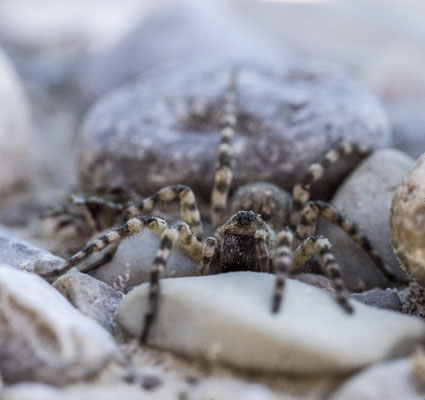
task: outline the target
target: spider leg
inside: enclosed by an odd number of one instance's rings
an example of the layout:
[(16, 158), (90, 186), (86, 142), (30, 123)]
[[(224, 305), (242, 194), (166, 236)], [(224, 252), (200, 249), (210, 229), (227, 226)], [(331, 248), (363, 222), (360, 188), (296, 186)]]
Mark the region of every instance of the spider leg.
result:
[(208, 237), (205, 242), (203, 246), (202, 257), (201, 261), (199, 265), (198, 272), (199, 275), (209, 275), (211, 267), (211, 263), (215, 255), (219, 250), (217, 246), (217, 239), (213, 237)]
[(96, 261), (88, 265), (88, 266), (81, 270), (81, 272), (87, 273), (88, 272), (94, 270), (111, 261), (115, 255), (118, 249), (120, 242), (118, 241), (108, 246), (109, 247), (102, 256), (101, 258), (100, 258)]
[(375, 263), (382, 273), (391, 281), (396, 281), (397, 279), (395, 275), (386, 264), (383, 260), (373, 248), (368, 238), (360, 232), (358, 227), (343, 216), (333, 207), (328, 203), (320, 201), (309, 201), (304, 209), (298, 226), (296, 232), (296, 238), (299, 242), (304, 239), (315, 234), (316, 232), (317, 219), (320, 214), (322, 216), (328, 221), (338, 226), (351, 237), (353, 241), (359, 245), (369, 256)]
[(140, 343), (145, 343), (150, 329), (157, 314), (159, 294), (159, 282), (161, 274), (165, 269), (172, 248), (178, 240), (186, 245), (194, 248), (194, 251), (200, 255), (202, 252), (202, 245), (192, 233), (188, 224), (184, 222), (180, 221), (165, 229), (162, 234), (160, 244), (151, 268), (147, 305), (144, 317), (144, 323), (140, 339)]
[(276, 313), (279, 311), (282, 299), (285, 282), (285, 280), (292, 267), (292, 246), (294, 237), (290, 228), (285, 228), (277, 234), (277, 246), (274, 261), (274, 266), (276, 278), (275, 283), (275, 287), (272, 306), (272, 313)]
[(323, 269), (323, 272), (331, 279), (335, 292), (336, 302), (348, 313), (353, 313), (353, 309), (348, 300), (344, 284), (342, 278), (340, 268), (331, 250), (331, 245), (328, 239), (322, 236), (310, 236), (299, 246), (294, 251), (294, 266), (299, 267), (309, 260), (315, 252), (319, 255), (320, 264)]
[(148, 214), (152, 211), (154, 207), (160, 204), (172, 202), (176, 200), (180, 201), (181, 211), (181, 217), (183, 221), (187, 223), (198, 240), (202, 240), (203, 234), (203, 229), (199, 211), (194, 193), (188, 186), (180, 185), (171, 185), (163, 188), (153, 195), (132, 206), (127, 209), (124, 216), (124, 221), (136, 216)]
[(215, 172), (214, 180), (214, 184), (211, 197), (211, 219), (213, 227), (216, 228), (224, 223), (228, 200), (228, 196), (233, 176), (231, 165), (230, 143), (233, 136), (236, 123), (237, 122), (235, 106), (236, 76), (236, 71), (232, 75), (230, 84), (225, 96), (224, 109), (221, 123), (222, 127), (220, 133), (220, 142), (218, 150), (218, 166)]
[(298, 225), (301, 218), (302, 212), (310, 197), (310, 190), (312, 184), (322, 178), (327, 168), (335, 163), (339, 160), (351, 155), (357, 155), (363, 157), (369, 153), (369, 151), (361, 148), (357, 145), (352, 143), (344, 141), (340, 143), (333, 149), (327, 152), (319, 162), (311, 164), (308, 168), (306, 173), (299, 183), (294, 186), (292, 193), (293, 205), (290, 217), (290, 225), (292, 229), (295, 229)]
[(269, 262), (270, 258), (268, 248), (266, 242), (267, 233), (264, 229), (260, 229), (255, 232), (256, 257), (261, 272), (269, 272), (270, 270)]
[(139, 232), (146, 228), (160, 234), (166, 229), (167, 223), (163, 220), (159, 218), (150, 216), (140, 216), (131, 219), (121, 226), (106, 233), (94, 239), (81, 250), (69, 259), (62, 265), (48, 272), (39, 274), (43, 277), (47, 278), (61, 275), (87, 258), (92, 254), (96, 253), (111, 245), (117, 246), (121, 240)]

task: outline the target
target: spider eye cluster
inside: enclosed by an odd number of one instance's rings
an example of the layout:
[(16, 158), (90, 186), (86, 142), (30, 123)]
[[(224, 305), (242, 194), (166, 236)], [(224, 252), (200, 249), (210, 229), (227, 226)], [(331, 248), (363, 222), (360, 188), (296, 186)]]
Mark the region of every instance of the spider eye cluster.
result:
[(234, 217), (234, 222), (235, 222), (243, 226), (248, 226), (255, 222), (257, 216), (255, 212), (249, 211), (239, 211)]

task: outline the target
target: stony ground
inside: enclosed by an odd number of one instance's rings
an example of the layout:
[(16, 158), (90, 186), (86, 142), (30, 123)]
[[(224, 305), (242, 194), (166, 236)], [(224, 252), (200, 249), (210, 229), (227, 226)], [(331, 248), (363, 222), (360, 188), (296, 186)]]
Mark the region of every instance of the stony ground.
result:
[[(360, 3), (349, 1), (306, 4), (251, 2), (161, 1), (158, 6), (131, 0), (118, 3), (106, 0), (68, 2), (19, 0), (0, 3), (0, 343), (0, 399), (29, 399), (186, 399), (332, 400), (369, 399), (424, 399), (425, 357), (421, 349), (425, 336), (424, 289), (403, 272), (390, 244), (390, 210), (394, 192), (424, 149), (422, 105), (425, 100), (421, 25), (415, 17), (423, 5), (411, 0), (399, 18), (396, 3), (383, 14), (382, 2), (374, 1), (364, 25), (348, 24), (346, 15), (364, 15)], [(160, 239), (149, 231), (125, 240), (112, 262), (88, 275), (74, 269), (53, 281), (45, 281), (35, 273), (56, 268), (117, 216), (100, 209), (98, 226), (89, 223), (82, 207), (67, 200), (70, 194), (109, 185), (135, 189), (124, 202), (149, 194), (166, 184), (181, 183), (195, 187), (207, 233), (211, 234), (208, 200), (213, 178), (220, 104), (230, 68), (240, 68), (238, 99), (239, 120), (234, 140), (235, 170), (234, 188), (254, 180), (269, 181), (289, 190), (309, 165), (343, 138), (373, 150), (364, 160), (352, 159), (342, 163), (312, 190), (315, 197), (328, 200), (358, 225), (401, 282), (395, 286), (380, 273), (370, 258), (336, 227), (322, 220), (317, 231), (331, 239), (356, 314), (347, 317), (333, 299), (333, 287), (314, 261), (304, 266), (287, 282), (282, 309), (276, 317), (269, 313), (273, 276), (244, 271), (196, 278), (197, 263), (177, 249), (173, 250), (161, 289), (160, 313), (145, 347), (138, 343), (146, 301), (149, 272)], [(423, 205), (422, 161), (418, 162), (399, 188), (392, 219), (392, 237), (405, 269), (421, 282), (424, 263), (422, 255)], [(177, 209), (158, 209), (158, 216), (168, 219), (178, 217)], [(278, 15), (287, 18), (285, 25), (275, 21)], [(350, 32), (332, 40), (343, 28)], [(379, 49), (378, 58), (364, 56)], [(65, 206), (68, 212), (52, 214)], [(304, 35), (295, 35), (305, 24)], [(331, 22), (321, 24), (324, 14)]]

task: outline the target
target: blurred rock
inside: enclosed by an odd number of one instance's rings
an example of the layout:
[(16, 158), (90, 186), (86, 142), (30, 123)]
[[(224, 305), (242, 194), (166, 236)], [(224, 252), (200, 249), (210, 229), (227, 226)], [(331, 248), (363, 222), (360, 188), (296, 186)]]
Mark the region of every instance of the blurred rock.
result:
[(425, 286), (425, 177), (425, 153), (416, 162), (403, 179), (394, 194), (391, 206), (390, 226), (391, 242), (403, 269), (413, 278), (423, 286)]
[(123, 295), (110, 286), (86, 274), (81, 273), (77, 271), (72, 271), (58, 278), (53, 285), (57, 290), (65, 296), (72, 305), (85, 315), (93, 319), (111, 333), (114, 333), (116, 325), (115, 318), (115, 313)]
[(414, 400), (424, 400), (425, 392), (416, 387), (411, 375), (411, 360), (407, 359), (400, 359), (402, 360), (390, 361), (372, 366), (364, 370), (348, 380), (334, 395), (330, 397), (330, 400), (376, 400), (380, 399), (391, 400), (399, 400), (403, 399)]
[(0, 338), (2, 344), (0, 348), (0, 369), (6, 382), (37, 381), (58, 385), (92, 375), (104, 367), (116, 352), (116, 346), (111, 336), (99, 325), (74, 309), (66, 299), (41, 278), (29, 272), (18, 271), (9, 266), (0, 266), (0, 319), (1, 323)]
[(38, 248), (20, 239), (12, 237), (8, 231), (4, 230), (0, 230), (0, 264), (6, 264), (25, 271), (34, 272), (35, 268), (39, 272), (45, 272), (54, 268), (62, 264), (65, 260), (44, 250)]
[[(196, 193), (209, 199), (217, 157), (219, 121), (223, 94), (229, 83), (229, 69), (206, 69), (187, 71), (118, 90), (107, 96), (92, 109), (84, 123), (78, 148), (79, 158), (79, 172), (82, 183), (88, 185), (98, 184), (130, 187), (144, 194), (150, 194), (167, 185), (175, 183), (190, 185)], [(241, 67), (238, 74), (236, 107), (239, 119), (232, 145), (234, 179), (233, 188), (252, 181), (269, 181), (290, 190), (310, 164), (343, 139), (371, 148), (381, 147), (392, 143), (385, 114), (374, 97), (337, 67), (324, 63), (306, 62), (286, 68)], [(358, 160), (351, 160), (336, 166), (316, 188), (320, 194), (326, 196)]]
[[(388, 221), (393, 193), (407, 171), (413, 165), (413, 160), (405, 154), (393, 149), (382, 149), (373, 153), (357, 167), (338, 189), (331, 202), (339, 211), (351, 221), (357, 224), (362, 232), (368, 237), (372, 245), (399, 279), (406, 280), (406, 276), (401, 269), (392, 249), (389, 239), (389, 226)], [(337, 227), (322, 220), (319, 224), (318, 233), (327, 237), (333, 245), (333, 251), (342, 269), (343, 278), (347, 287), (354, 291), (362, 291), (366, 288), (371, 288), (378, 286), (385, 288), (392, 285), (378, 269), (376, 265), (360, 247), (347, 235)]]
[(8, 59), (0, 47), (0, 194), (4, 195), (13, 188), (23, 184), (28, 178), (30, 156), (29, 152), (31, 144), (31, 129), (28, 112), (28, 105), (24, 93), (16, 75)]
[(164, 76), (169, 72), (178, 70), (182, 72), (189, 67), (205, 65), (226, 66), (235, 62), (240, 64), (264, 62), (278, 63), (289, 55), (285, 45), (280, 45), (278, 50), (270, 45), (270, 38), (262, 37), (253, 24), (248, 24), (239, 17), (239, 11), (231, 9), (226, 1), (218, 0), (199, 1), (195, 0), (158, 0), (137, 27), (113, 47), (100, 54), (96, 54), (87, 61), (82, 62), (78, 75), (81, 93), (85, 102), (91, 103), (101, 95), (112, 89), (141, 77), (150, 81), (150, 75)]
[[(194, 358), (201, 357), (211, 362), (228, 364), (234, 367), (272, 372), (288, 372), (309, 376), (314, 375), (327, 376), (352, 371), (377, 361), (409, 352), (425, 336), (425, 325), (420, 319), (385, 310), (376, 309), (353, 301), (354, 314), (348, 315), (339, 307), (330, 293), (294, 280), (287, 280), (281, 311), (275, 315), (270, 312), (275, 277), (270, 274), (248, 272), (237, 272), (210, 276), (162, 280), (159, 312), (148, 338), (149, 344)], [(143, 284), (126, 295), (120, 305), (117, 317), (124, 329), (136, 337), (140, 337), (146, 304), (148, 284)]]

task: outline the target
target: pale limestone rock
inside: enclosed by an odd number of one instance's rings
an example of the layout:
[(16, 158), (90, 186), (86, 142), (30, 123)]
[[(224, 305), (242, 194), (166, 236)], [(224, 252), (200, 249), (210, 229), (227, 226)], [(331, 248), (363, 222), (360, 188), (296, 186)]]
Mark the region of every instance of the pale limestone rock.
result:
[(416, 162), (404, 178), (394, 194), (391, 207), (390, 224), (391, 241), (394, 249), (401, 264), (405, 271), (422, 285), (425, 286), (425, 153)]
[[(275, 316), (270, 312), (274, 283), (274, 275), (249, 272), (236, 272), (203, 277), (166, 279), (161, 282), (161, 298), (158, 317), (150, 333), (149, 344), (195, 358), (200, 357), (211, 361), (228, 364), (235, 367), (274, 372), (284, 372), (327, 375), (351, 371), (377, 361), (399, 354), (405, 354), (425, 336), (425, 324), (419, 319), (384, 310), (380, 310), (352, 301), (356, 312), (352, 315), (345, 314), (328, 292), (293, 280), (288, 280), (281, 312)], [(126, 295), (120, 305), (117, 317), (123, 328), (136, 337), (140, 335), (145, 307), (148, 284), (142, 284)]]
[(33, 274), (2, 265), (0, 271), (0, 370), (6, 382), (15, 382), (25, 380), (41, 381), (57, 385), (91, 375), (103, 368), (116, 352), (116, 346), (111, 336), (95, 322), (84, 316), (68, 303), (66, 299), (41, 278)]

